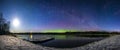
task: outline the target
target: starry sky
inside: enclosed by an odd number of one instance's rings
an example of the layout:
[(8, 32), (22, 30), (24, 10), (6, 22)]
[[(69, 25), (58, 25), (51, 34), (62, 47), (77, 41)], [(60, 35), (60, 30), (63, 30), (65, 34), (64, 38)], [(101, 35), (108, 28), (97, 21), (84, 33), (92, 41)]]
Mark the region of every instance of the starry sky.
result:
[(2, 12), (4, 16), (5, 19), (11, 22), (14, 18), (18, 18), (20, 22), (20, 23), (19, 27), (14, 27), (11, 23), (10, 28), (10, 30), (13, 31), (24, 32), (28, 32), (32, 31), (37, 32), (41, 32), (47, 30), (63, 30), (63, 29), (67, 30), (71, 30), (88, 31), (120, 31), (120, 0), (0, 0), (0, 12)]

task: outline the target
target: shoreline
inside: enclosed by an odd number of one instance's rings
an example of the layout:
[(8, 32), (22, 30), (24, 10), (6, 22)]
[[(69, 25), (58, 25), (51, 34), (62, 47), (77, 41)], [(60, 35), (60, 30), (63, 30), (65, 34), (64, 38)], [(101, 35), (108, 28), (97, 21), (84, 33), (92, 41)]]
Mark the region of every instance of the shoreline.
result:
[(52, 48), (54, 47), (50, 48), (52, 47), (47, 47), (39, 45), (33, 44), (33, 43), (22, 40), (22, 39), (11, 36), (5, 35), (0, 35), (0, 41), (1, 47), (0, 45), (0, 50), (11, 50), (9, 49), (14, 50), (107, 50), (114, 49), (119, 50), (120, 48), (120, 35), (113, 36), (99, 41), (88, 44), (80, 47), (70, 48)]

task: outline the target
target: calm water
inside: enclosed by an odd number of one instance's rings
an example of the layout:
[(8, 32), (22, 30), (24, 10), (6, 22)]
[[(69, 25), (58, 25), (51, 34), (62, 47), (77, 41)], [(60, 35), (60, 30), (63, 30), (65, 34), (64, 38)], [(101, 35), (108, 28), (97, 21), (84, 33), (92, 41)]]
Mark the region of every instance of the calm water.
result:
[(41, 44), (41, 45), (50, 47), (63, 48), (67, 48), (78, 47), (89, 43), (92, 42), (96, 41), (101, 40), (101, 38), (98, 38), (94, 39), (58, 39), (46, 42)]
[[(91, 37), (93, 38), (89, 37), (82, 37), (71, 35), (32, 35), (32, 38), (38, 38), (42, 36), (46, 36), (53, 37), (56, 39), (42, 43), (38, 43), (38, 45), (40, 45), (50, 47), (63, 48), (67, 48), (78, 47), (92, 42), (102, 40), (100, 39), (105, 39), (101, 37), (95, 37), (97, 38), (93, 37), (95, 38)], [(19, 35), (21, 39), (22, 38), (27, 40), (31, 39), (30, 35)]]

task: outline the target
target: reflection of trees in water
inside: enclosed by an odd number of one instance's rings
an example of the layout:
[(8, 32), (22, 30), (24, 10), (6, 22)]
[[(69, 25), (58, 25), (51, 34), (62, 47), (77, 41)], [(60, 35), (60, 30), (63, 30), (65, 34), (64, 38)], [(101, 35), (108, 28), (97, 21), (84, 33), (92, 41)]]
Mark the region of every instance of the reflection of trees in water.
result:
[(69, 38), (80, 37), (72, 34), (64, 34), (62, 35), (51, 35), (56, 39), (69, 39), (67, 38), (71, 39)]
[(4, 14), (0, 13), (0, 34), (8, 34), (9, 32), (9, 26), (10, 22), (5, 20), (3, 17), (3, 15)]
[(68, 37), (65, 35), (51, 35), (56, 39), (66, 39)]

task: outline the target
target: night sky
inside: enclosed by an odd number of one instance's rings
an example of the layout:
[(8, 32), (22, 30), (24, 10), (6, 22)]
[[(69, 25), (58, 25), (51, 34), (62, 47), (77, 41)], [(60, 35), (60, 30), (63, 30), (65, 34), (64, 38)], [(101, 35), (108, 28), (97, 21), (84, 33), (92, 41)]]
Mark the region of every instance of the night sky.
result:
[(32, 31), (37, 32), (42, 32), (48, 30), (71, 30), (88, 31), (120, 31), (120, 0), (0, 0), (0, 12), (2, 12), (4, 16), (5, 19), (10, 21), (11, 23), (15, 17), (16, 18), (19, 19), (20, 23), (21, 24), (17, 27), (15, 27), (11, 24), (10, 30), (13, 31), (24, 32), (28, 32)]

